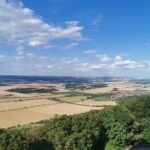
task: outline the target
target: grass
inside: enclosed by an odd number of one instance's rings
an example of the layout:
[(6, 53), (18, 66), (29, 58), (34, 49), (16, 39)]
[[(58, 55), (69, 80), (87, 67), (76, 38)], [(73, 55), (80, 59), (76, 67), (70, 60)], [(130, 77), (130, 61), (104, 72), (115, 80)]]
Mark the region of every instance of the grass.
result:
[(99, 101), (111, 100), (110, 99), (112, 98), (109, 96), (101, 96), (94, 98), (94, 100)]
[(135, 92), (133, 93), (138, 94), (146, 94), (150, 92), (142, 89), (137, 89), (133, 91)]
[(90, 99), (98, 101), (104, 101), (111, 100), (111, 96), (113, 95), (109, 94), (95, 94), (97, 95), (93, 95)]
[(66, 92), (55, 92), (55, 94), (65, 94), (65, 95), (70, 97), (73, 96), (80, 96), (85, 95), (83, 93), (75, 91), (68, 91)]
[(88, 99), (87, 98), (86, 96), (73, 96), (75, 97), (71, 96), (69, 97), (68, 95), (67, 97), (63, 97), (59, 98), (61, 101), (66, 102), (76, 102), (84, 100)]

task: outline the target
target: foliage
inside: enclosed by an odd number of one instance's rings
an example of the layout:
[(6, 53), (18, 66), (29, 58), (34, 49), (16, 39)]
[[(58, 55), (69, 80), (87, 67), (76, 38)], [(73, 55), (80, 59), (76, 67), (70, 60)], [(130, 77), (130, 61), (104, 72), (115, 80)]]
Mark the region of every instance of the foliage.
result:
[(110, 142), (112, 146), (113, 144), (115, 148), (116, 147), (120, 148), (125, 146), (128, 145), (132, 144), (139, 141), (141, 139), (136, 137), (140, 137), (139, 134), (140, 126), (136, 125), (135, 126), (135, 121), (133, 116), (129, 113), (129, 111), (122, 107), (116, 106), (114, 107), (109, 107), (101, 111), (100, 116), (100, 117), (102, 120), (103, 125), (105, 128), (109, 144)]
[(127, 108), (136, 118), (136, 119), (141, 120), (150, 118), (150, 96), (146, 95), (142, 95), (144, 96), (132, 98), (122, 102), (121, 105)]
[(145, 96), (138, 98), (133, 98), (122, 102), (117, 106), (107, 107), (99, 111), (92, 111), (85, 113), (76, 115), (56, 117), (48, 121), (45, 121), (43, 126), (26, 128), (14, 129), (0, 130), (0, 149), (3, 150), (119, 150), (129, 145), (142, 144), (146, 144), (150, 143), (150, 128), (149, 101), (149, 96)]
[(149, 143), (150, 145), (150, 126), (149, 128), (145, 128), (142, 134), (143, 134), (143, 139), (145, 143)]
[(19, 88), (9, 89), (6, 91), (12, 92), (16, 92), (25, 94), (36, 93), (50, 93), (58, 91), (58, 90), (52, 87), (53, 88), (47, 88), (49, 89), (43, 88)]
[(65, 86), (66, 89), (76, 90), (77, 89), (84, 90), (96, 88), (102, 88), (107, 87), (107, 84), (103, 83), (93, 83), (95, 82), (91, 83), (79, 83), (75, 82), (77, 83), (66, 83)]
[(79, 149), (83, 150), (88, 149), (86, 150), (98, 149), (102, 148), (104, 145), (104, 135), (101, 123), (98, 118), (94, 115), (98, 115), (94, 112), (90, 112), (92, 113), (80, 114), (82, 115), (68, 116), (63, 116), (57, 119), (57, 118), (45, 125), (46, 129), (47, 127), (48, 133), (47, 131), (48, 138), (55, 146), (55, 148), (59, 150), (63, 149), (70, 150), (70, 149), (74, 150)]
[(1, 134), (0, 137), (0, 149), (5, 150), (27, 150), (28, 148), (28, 143), (26, 138), (25, 135), (21, 134), (23, 133), (17, 130), (11, 130), (13, 131), (9, 130), (7, 130)]
[(118, 91), (118, 88), (113, 88), (112, 91)]
[(105, 147), (105, 150), (120, 150), (120, 147), (118, 147), (115, 145), (113, 144), (115, 143), (109, 142), (108, 142)]
[(108, 93), (104, 94), (89, 94), (86, 96), (90, 99), (92, 99), (97, 101), (101, 101), (110, 100), (112, 95), (111, 93)]
[(27, 140), (29, 144), (29, 150), (53, 150), (53, 146), (52, 143), (47, 140), (46, 131), (45, 132), (44, 128), (39, 127), (35, 127), (33, 128), (25, 129), (24, 132), (24, 134), (27, 138)]

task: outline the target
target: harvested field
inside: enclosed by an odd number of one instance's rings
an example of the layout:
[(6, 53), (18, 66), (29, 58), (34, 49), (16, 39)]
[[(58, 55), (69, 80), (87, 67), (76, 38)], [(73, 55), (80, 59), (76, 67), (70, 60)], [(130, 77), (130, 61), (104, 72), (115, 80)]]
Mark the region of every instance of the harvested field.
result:
[(121, 82), (105, 82), (106, 85), (107, 83), (107, 87), (101, 88), (96, 88), (82, 91), (85, 93), (95, 94), (104, 93), (109, 93), (115, 88), (117, 88), (119, 90), (131, 91), (136, 90), (140, 88), (142, 88), (145, 86), (141, 84), (137, 84), (128, 82), (123, 82), (119, 81)]
[(26, 101), (14, 102), (10, 102), (0, 103), (0, 111), (6, 111), (18, 109), (30, 107), (33, 107), (41, 105), (48, 105), (57, 103), (57, 102), (49, 100), (42, 99), (44, 100), (40, 99), (42, 100), (35, 100), (33, 101), (29, 100), (31, 101)]
[(92, 110), (98, 110), (103, 108), (92, 107), (90, 106), (83, 106), (71, 104), (65, 103), (60, 103), (58, 104), (54, 104), (46, 106), (37, 106), (30, 108), (28, 108), (17, 110), (8, 111), (0, 112), (0, 128), (6, 128), (19, 125), (22, 125), (38, 122), (42, 120), (53, 118), (56, 115), (64, 115), (64, 114), (68, 115), (81, 113), (86, 112)]
[(101, 101), (87, 100), (83, 100), (85, 101), (76, 102), (76, 104), (86, 105), (93, 106), (104, 106), (109, 105), (113, 106), (117, 104), (116, 103), (115, 101)]
[(30, 96), (26, 97), (13, 97), (15, 96), (9, 97), (4, 97), (0, 96), (0, 103), (3, 102), (12, 102), (23, 101), (36, 100), (47, 99), (51, 99), (56, 98), (63, 97), (66, 95), (60, 94), (61, 95), (49, 94), (40, 94), (34, 95), (28, 94), (26, 94), (31, 96), (29, 97)]
[(34, 122), (36, 122), (50, 118), (50, 115), (43, 114), (39, 112), (35, 112), (28, 109), (23, 109), (21, 110), (17, 110), (4, 112), (0, 112), (0, 128), (6, 128), (18, 125), (22, 125), (27, 124)]
[(103, 88), (99, 88), (86, 90), (82, 91), (85, 93), (94, 94), (104, 93), (108, 93), (111, 92), (113, 88), (111, 87), (105, 87)]
[(67, 114), (65, 115), (76, 114), (86, 112), (92, 110), (98, 110), (102, 108), (93, 107), (89, 106), (84, 106), (71, 104), (65, 103), (62, 103), (58, 104), (46, 106), (43, 106), (31, 108), (29, 109), (36, 112), (38, 112), (51, 115), (62, 115)]

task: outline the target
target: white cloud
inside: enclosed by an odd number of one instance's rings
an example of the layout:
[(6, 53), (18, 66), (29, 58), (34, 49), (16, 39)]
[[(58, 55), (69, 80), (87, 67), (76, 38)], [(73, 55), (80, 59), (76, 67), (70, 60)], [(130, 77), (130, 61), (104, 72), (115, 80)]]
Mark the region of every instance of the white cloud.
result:
[(48, 65), (47, 67), (48, 69), (52, 69), (54, 67), (52, 65)]
[(115, 58), (116, 61), (122, 60), (122, 57), (119, 55), (118, 54)]
[(77, 26), (79, 23), (79, 21), (67, 21), (66, 24), (68, 24), (70, 26)]
[[(53, 40), (64, 39), (71, 39), (76, 41), (85, 40), (85, 39), (82, 35), (81, 31), (84, 29), (80, 25), (79, 27), (78, 22), (74, 21), (70, 22), (66, 22), (66, 27), (62, 27), (55, 25), (49, 24), (43, 21), (41, 17), (36, 15), (31, 9), (24, 7), (23, 3), (19, 2), (15, 2), (4, 0), (0, 0), (0, 43), (3, 43), (8, 45), (12, 45), (16, 47), (18, 47), (23, 46), (21, 47), (28, 46), (35, 47), (39, 46), (50, 47), (52, 46), (52, 42)], [(23, 54), (22, 48), (18, 48), (17, 51), (19, 54)]]
[(111, 65), (105, 64), (97, 64), (85, 63), (81, 63), (77, 65), (79, 66), (74, 69), (77, 71), (86, 72), (90, 72), (96, 70), (109, 70), (110, 66)]
[(21, 60), (25, 58), (24, 56), (14, 56), (14, 59), (17, 60)]
[(38, 64), (34, 66), (36, 67), (34, 68), (43, 68), (44, 66), (45, 65)]
[(76, 42), (72, 42), (74, 43), (71, 43), (61, 48), (65, 50), (66, 50), (74, 48), (78, 46), (80, 44)]
[[(98, 55), (97, 57), (102, 61), (99, 63), (79, 63), (77, 67), (75, 69), (76, 71), (85, 72), (90, 72), (98, 70), (100, 71), (104, 70), (108, 72), (112, 72), (116, 70), (125, 69), (131, 69), (131, 71), (136, 70), (142, 69), (146, 69), (146, 70), (148, 69), (150, 65), (150, 61), (143, 61), (139, 62), (132, 60), (128, 59), (124, 59), (119, 55), (115, 56), (114, 59), (109, 59), (111, 58), (107, 55)], [(96, 58), (96, 55), (95, 56)]]
[(24, 55), (28, 58), (33, 59), (38, 57), (34, 54), (32, 53), (27, 53)]
[(17, 47), (16, 51), (18, 55), (23, 55), (24, 53), (24, 47), (22, 46), (18, 46), (20, 47)]
[(54, 68), (54, 66), (52, 65), (46, 65), (38, 64), (34, 66), (35, 68), (45, 70)]
[(74, 59), (70, 58), (64, 58), (62, 59), (63, 63), (68, 64), (75, 64), (79, 63), (79, 59), (77, 58), (72, 58)]
[(18, 48), (17, 49), (17, 55), (13, 57), (17, 60), (25, 59), (28, 60), (34, 60), (42, 62), (43, 61), (54, 61), (57, 59), (53, 58), (49, 57), (51, 56), (38, 55), (34, 53), (30, 52), (26, 53), (24, 50), (22, 53), (22, 49)]
[(96, 55), (96, 51), (91, 49), (89, 49), (83, 52), (83, 53), (87, 55), (94, 56), (92, 55)]
[[(120, 73), (130, 71), (129, 73), (135, 72), (138, 71), (148, 72), (149, 70), (150, 65), (150, 61), (138, 61), (127, 59), (121, 58), (123, 57), (117, 57), (120, 55), (118, 55), (112, 59), (108, 62), (100, 62), (94, 63), (90, 62), (86, 62), (82, 60), (79, 60), (79, 58), (66, 58), (60, 59), (62, 58), (57, 58), (57, 61), (52, 61), (50, 58), (46, 59), (46, 56), (41, 56), (44, 59), (38, 59), (40, 56), (38, 56), (32, 53), (29, 53), (29, 56), (24, 55), (12, 56), (14, 57), (0, 55), (0, 58), (3, 58), (8, 61), (3, 61), (3, 63), (0, 63), (0, 68), (1, 72), (5, 72), (1, 69), (3, 68), (7, 68), (7, 72), (11, 74), (18, 73), (22, 74), (35, 75), (35, 74), (42, 75), (57, 75), (55, 74), (64, 75), (66, 72), (68, 76), (70, 74), (77, 75), (75, 74), (82, 75), (88, 75), (92, 74), (99, 75), (103, 74), (104, 75), (109, 73), (113, 74), (117, 73), (121, 70), (122, 70)], [(32, 59), (32, 56), (34, 56), (34, 59)], [(11, 69), (15, 68), (14, 69), (14, 70)], [(45, 61), (40, 61), (43, 60)]]
[(36, 59), (41, 60), (48, 60), (50, 58), (47, 56), (40, 56)]
[(111, 60), (109, 56), (105, 54), (103, 55), (98, 55), (100, 54), (94, 56), (97, 58), (102, 62), (107, 62)]
[(4, 55), (0, 55), (0, 59), (6, 58), (6, 56)]
[(84, 51), (83, 53), (87, 55), (91, 56), (98, 59), (99, 61), (104, 62), (109, 62), (111, 59), (108, 55), (104, 54), (96, 54), (98, 53), (94, 50), (89, 50), (91, 49)]
[(106, 64), (93, 64), (89, 66), (89, 68), (94, 70), (105, 69), (107, 68), (108, 70), (108, 65)]
[(1, 61), (6, 61), (7, 60), (7, 56), (3, 55), (0, 55), (0, 61), (3, 62)]
[(129, 69), (141, 68), (146, 67), (143, 62), (138, 62), (131, 60), (127, 59), (125, 60), (124, 61), (122, 57), (118, 55), (118, 56), (115, 57), (114, 62), (112, 66), (115, 68), (119, 67), (124, 68), (131, 68)]

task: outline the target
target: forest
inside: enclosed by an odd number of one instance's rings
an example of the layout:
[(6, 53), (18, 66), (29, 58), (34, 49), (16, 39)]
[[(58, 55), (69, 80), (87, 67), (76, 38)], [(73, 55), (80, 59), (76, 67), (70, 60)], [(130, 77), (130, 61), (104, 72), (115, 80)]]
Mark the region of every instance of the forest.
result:
[(53, 88), (47, 88), (49, 89), (43, 88), (19, 88), (9, 89), (6, 91), (12, 92), (16, 92), (25, 94), (36, 93), (50, 93), (58, 91), (58, 90), (52, 87)]
[(110, 106), (98, 111), (92, 111), (85, 113), (74, 115), (66, 116), (66, 115), (59, 117), (57, 116), (53, 119), (48, 120), (42, 122), (42, 125), (36, 126), (29, 126), (25, 128), (21, 127), (18, 127), (6, 129), (0, 129), (0, 150), (120, 150), (130, 145), (138, 145), (143, 144), (147, 145), (150, 144), (150, 96), (145, 95), (138, 97), (132, 98), (119, 102), (117, 106)]

